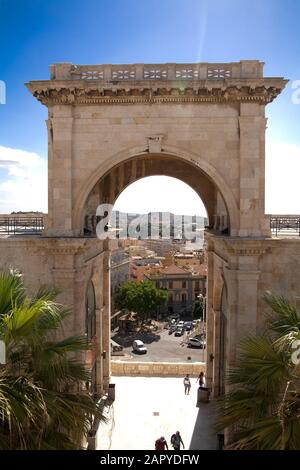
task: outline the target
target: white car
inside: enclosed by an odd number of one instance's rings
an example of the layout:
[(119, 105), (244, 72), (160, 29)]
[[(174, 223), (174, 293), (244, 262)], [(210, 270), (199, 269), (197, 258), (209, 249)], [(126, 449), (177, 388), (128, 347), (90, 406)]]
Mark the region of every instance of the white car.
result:
[(183, 328), (181, 327), (183, 327), (185, 322), (183, 321), (179, 321), (176, 326), (179, 327)]
[(133, 343), (132, 347), (133, 351), (140, 354), (144, 354), (147, 353), (147, 348), (143, 342), (144, 341), (138, 340), (134, 340)]
[(206, 341), (204, 339), (196, 338), (190, 338), (187, 345), (189, 347), (199, 348), (204, 349), (206, 348)]

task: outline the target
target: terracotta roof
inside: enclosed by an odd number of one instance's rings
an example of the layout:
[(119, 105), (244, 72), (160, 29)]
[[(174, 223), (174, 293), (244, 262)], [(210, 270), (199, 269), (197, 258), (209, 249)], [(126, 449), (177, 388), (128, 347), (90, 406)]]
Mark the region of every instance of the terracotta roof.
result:
[(196, 267), (197, 274), (203, 275), (206, 276), (207, 274), (207, 265), (203, 264), (201, 265)]
[(186, 274), (184, 275), (190, 274), (190, 272), (184, 269), (179, 267), (174, 264), (171, 265), (166, 267), (162, 270), (161, 269), (162, 274)]

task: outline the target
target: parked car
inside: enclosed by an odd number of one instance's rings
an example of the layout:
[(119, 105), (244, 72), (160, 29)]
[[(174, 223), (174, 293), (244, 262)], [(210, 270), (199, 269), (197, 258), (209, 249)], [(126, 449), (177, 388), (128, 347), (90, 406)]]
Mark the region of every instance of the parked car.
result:
[(177, 313), (171, 315), (171, 319), (175, 319), (173, 320), (178, 321), (180, 319), (180, 315)]
[(143, 342), (144, 341), (138, 340), (134, 340), (133, 343), (132, 347), (133, 351), (140, 354), (144, 354), (147, 353), (147, 348)]
[(173, 326), (172, 324), (169, 328), (169, 335), (176, 331), (177, 327), (174, 323)]
[(185, 322), (181, 320), (181, 322), (180, 320), (177, 324), (177, 327), (183, 327)]
[(191, 331), (193, 327), (193, 325), (191, 321), (186, 321), (185, 323), (184, 321), (184, 326), (186, 330), (187, 331)]
[(193, 348), (192, 347), (196, 348), (205, 349), (206, 347), (206, 341), (204, 339), (196, 338), (190, 338), (188, 342), (187, 347)]
[(123, 350), (123, 346), (119, 345), (119, 344), (112, 340), (111, 341), (111, 351), (114, 352), (118, 352)]
[(124, 347), (112, 340), (111, 341), (111, 355), (114, 356), (120, 356), (124, 355), (123, 348)]
[(182, 327), (177, 327), (175, 331), (175, 334), (173, 335), (178, 336), (182, 336), (184, 332), (184, 328)]

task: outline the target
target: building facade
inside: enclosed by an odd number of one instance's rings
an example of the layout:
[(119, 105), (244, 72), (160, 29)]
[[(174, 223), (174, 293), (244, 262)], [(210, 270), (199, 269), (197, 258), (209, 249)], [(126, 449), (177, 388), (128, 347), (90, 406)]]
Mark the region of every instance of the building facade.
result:
[(111, 253), (111, 258), (110, 271), (111, 279), (110, 283), (111, 287), (111, 314), (115, 314), (115, 296), (119, 286), (124, 283), (130, 280), (130, 258), (128, 253), (128, 249), (122, 249), (116, 250)]
[(168, 290), (168, 297), (167, 304), (160, 308), (160, 313), (164, 315), (176, 314), (180, 314), (182, 318), (187, 317), (191, 318), (194, 301), (197, 301), (200, 294), (205, 297), (206, 293), (206, 280), (207, 272), (206, 268), (203, 264), (201, 270), (192, 271), (181, 268), (173, 263), (172, 265), (156, 269), (152, 274), (150, 270), (144, 274), (145, 279), (148, 279), (154, 282), (157, 288), (163, 288)]

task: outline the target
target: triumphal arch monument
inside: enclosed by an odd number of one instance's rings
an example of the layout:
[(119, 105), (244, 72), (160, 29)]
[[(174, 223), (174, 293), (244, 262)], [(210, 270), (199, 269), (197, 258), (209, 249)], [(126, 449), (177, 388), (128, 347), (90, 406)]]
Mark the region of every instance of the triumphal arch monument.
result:
[(236, 359), (238, 340), (245, 335), (260, 330), (265, 309), (263, 294), (267, 290), (293, 297), (299, 292), (300, 254), (300, 239), (271, 237), (270, 217), (265, 214), (265, 107), (277, 97), (287, 82), (281, 77), (263, 77), (263, 63), (256, 60), (242, 60), (235, 63), (218, 64), (206, 63), (181, 64), (77, 65), (62, 63), (50, 66), (50, 79), (25, 84), (33, 96), (48, 108), (47, 130), (48, 134), (49, 209), (42, 236), (11, 238), (0, 241), (3, 264), (13, 261), (22, 269), (29, 288), (44, 283), (57, 284), (63, 288), (62, 300), (73, 309), (73, 316), (66, 328), (72, 333), (83, 333), (86, 329), (87, 313), (94, 312), (93, 324), (96, 348), (95, 376), (98, 392), (104, 391), (109, 382), (110, 320), (109, 253), (119, 241), (101, 240), (96, 237), (96, 209), (101, 202), (113, 204), (121, 192), (131, 183), (146, 176), (163, 175), (175, 177), (187, 183), (198, 193), (208, 211), (209, 227), (205, 233), (208, 263), (207, 300), (207, 379), (216, 396), (224, 389), (224, 372)]

